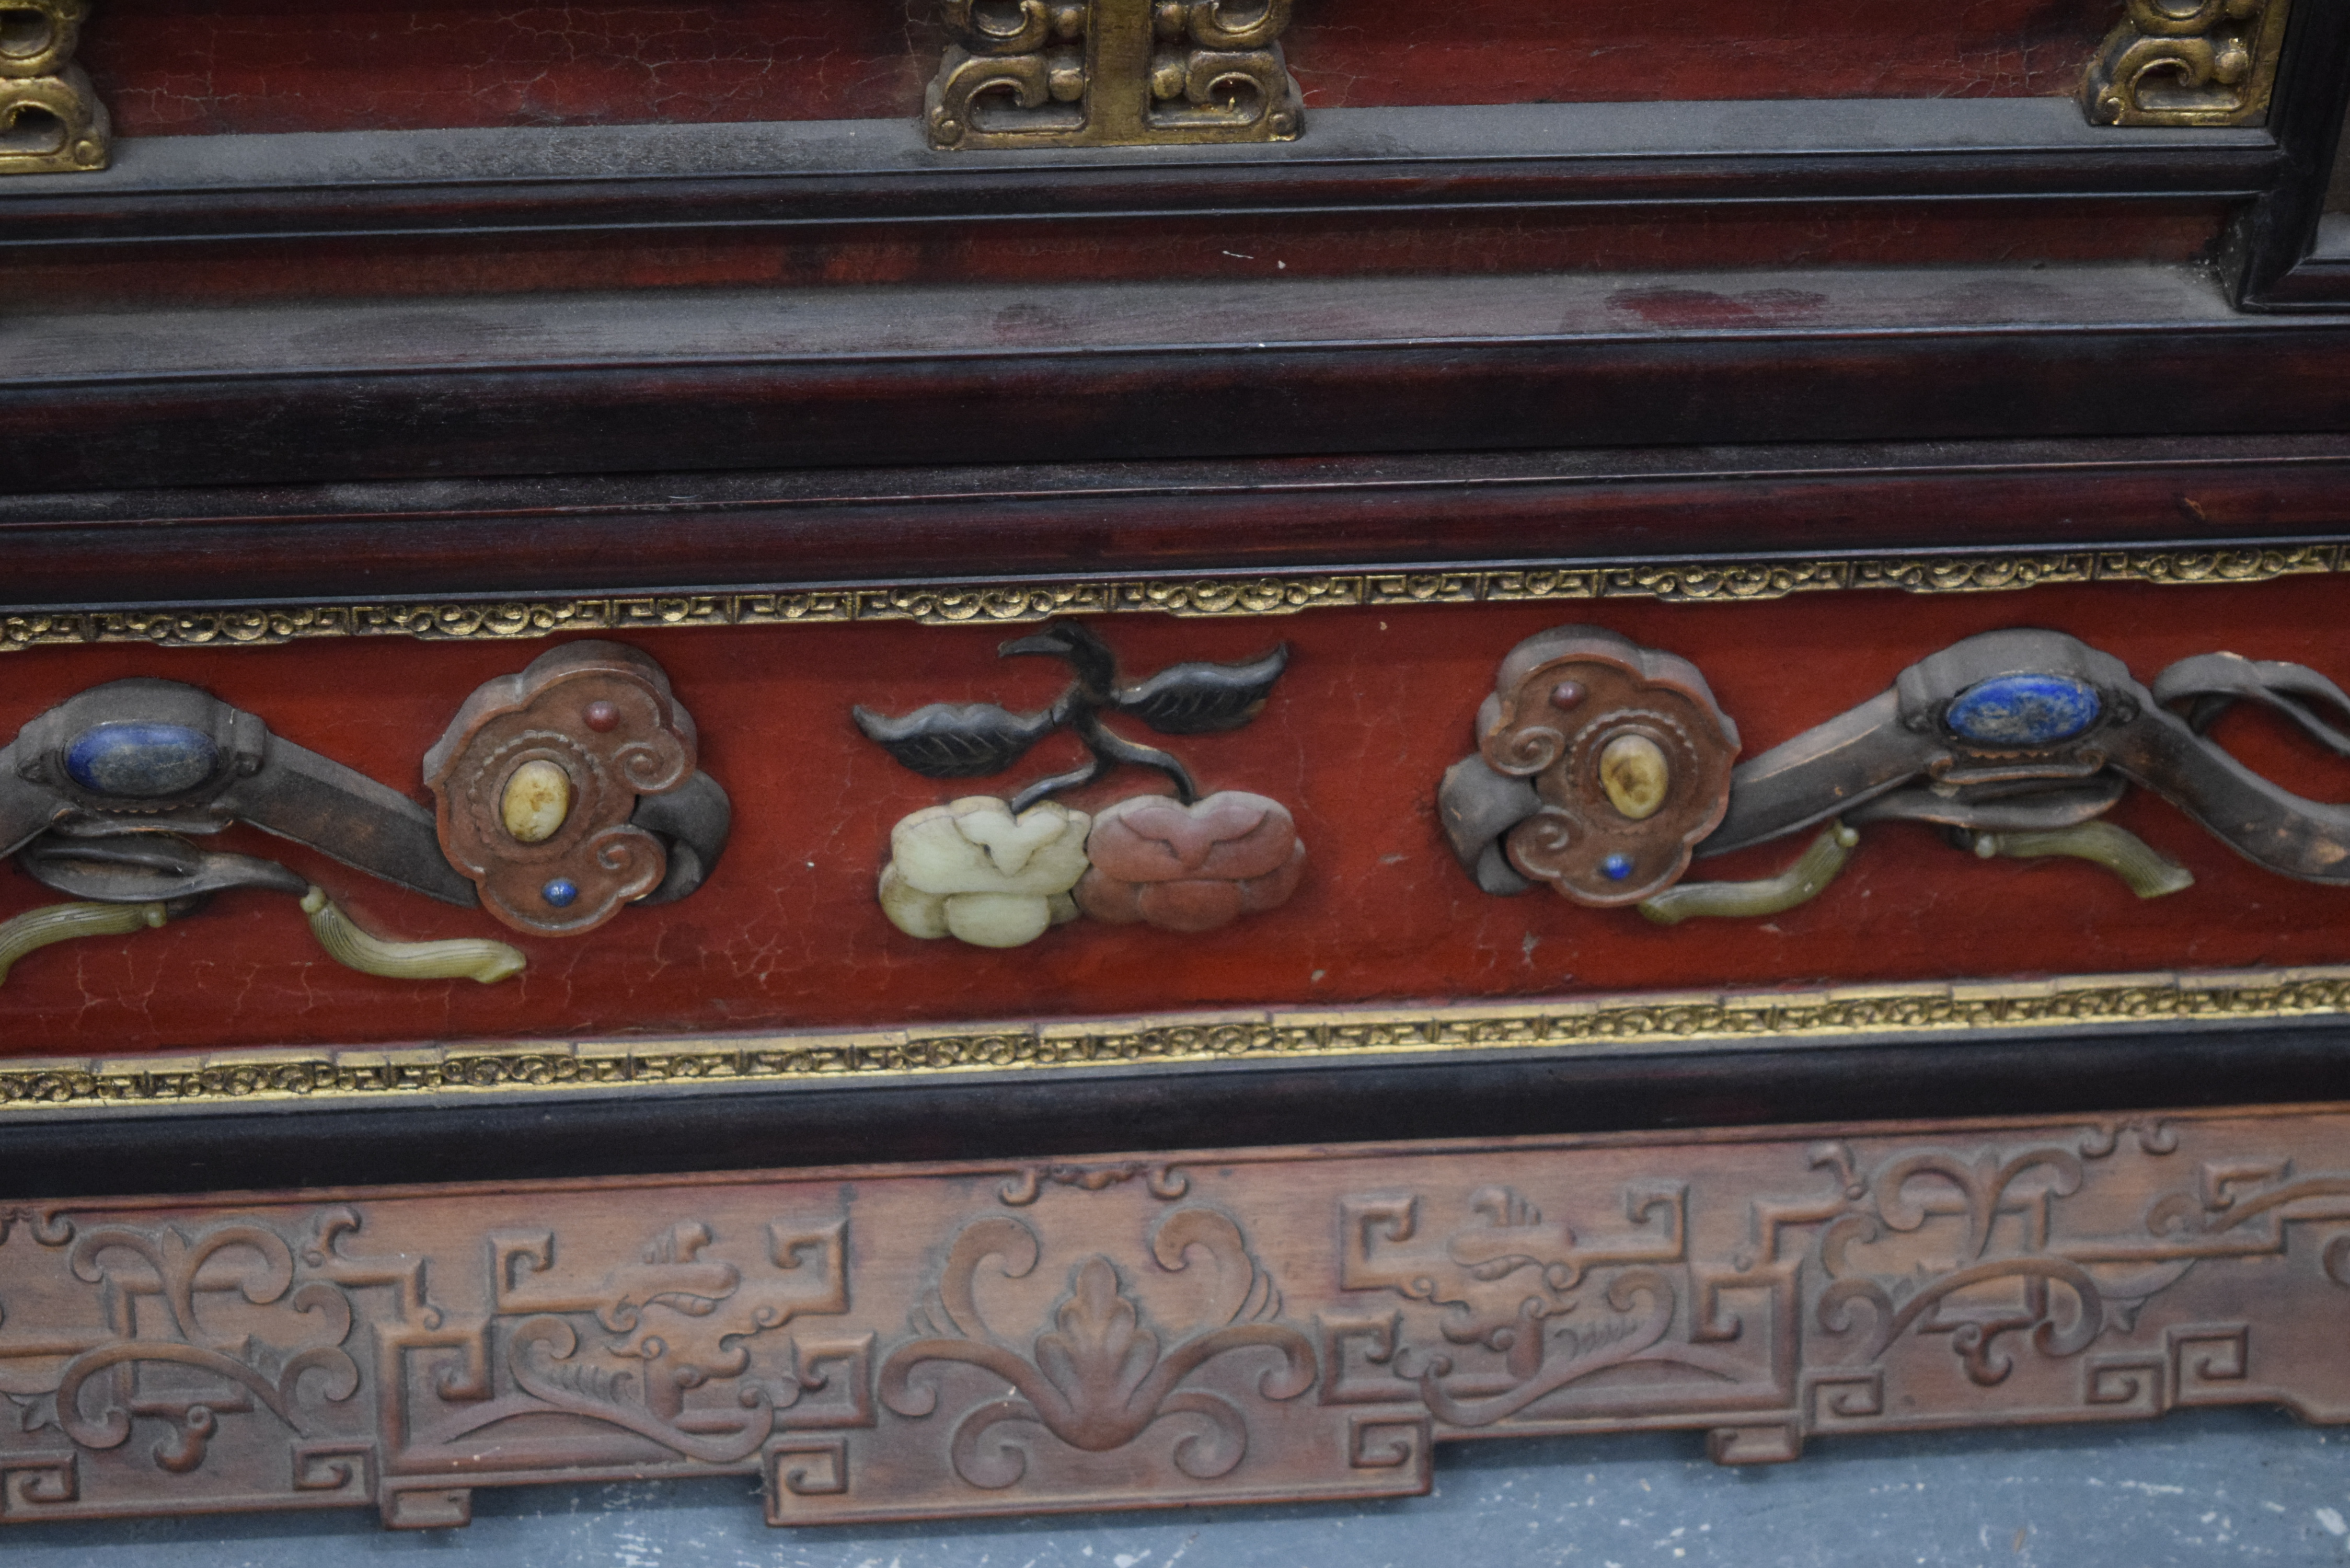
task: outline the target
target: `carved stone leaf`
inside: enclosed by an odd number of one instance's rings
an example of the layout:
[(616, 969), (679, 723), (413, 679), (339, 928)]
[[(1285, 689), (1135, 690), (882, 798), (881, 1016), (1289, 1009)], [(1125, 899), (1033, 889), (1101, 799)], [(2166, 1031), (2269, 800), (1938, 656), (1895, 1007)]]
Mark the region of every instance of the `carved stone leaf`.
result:
[(1118, 711), (1134, 716), (1159, 733), (1176, 735), (1209, 733), (1236, 729), (1249, 722), (1265, 704), (1272, 688), (1285, 669), (1289, 650), (1285, 644), (1253, 660), (1230, 664), (1191, 661), (1173, 665), (1144, 680), (1120, 686), (1114, 696)]
[(1050, 710), (1018, 715), (998, 705), (933, 703), (895, 719), (860, 706), (852, 710), (855, 721), (865, 736), (884, 747), (902, 765), (926, 777), (950, 778), (988, 775), (1006, 770), (1056, 726), (1057, 715)]

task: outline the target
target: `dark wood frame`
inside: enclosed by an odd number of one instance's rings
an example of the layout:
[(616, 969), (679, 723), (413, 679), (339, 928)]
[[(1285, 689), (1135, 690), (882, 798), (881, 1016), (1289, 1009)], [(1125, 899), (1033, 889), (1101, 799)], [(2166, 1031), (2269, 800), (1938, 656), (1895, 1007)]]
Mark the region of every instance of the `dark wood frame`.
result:
[(1310, 139), (1295, 144), (934, 155), (916, 127), (892, 120), (741, 124), (689, 135), (669, 127), (578, 127), (540, 130), (354, 132), (168, 139), (121, 143), (114, 168), (99, 175), (20, 177), (0, 193), (10, 244), (87, 257), (197, 244), (557, 232), (599, 236), (736, 228), (769, 235), (902, 225), (1068, 225), (1366, 213), (1408, 226), (1482, 209), (1638, 212), (1698, 203), (1776, 209), (1838, 202), (2048, 202), (2106, 211), (2147, 202), (2264, 197), (2299, 175), (2314, 151), (2260, 130), (2095, 129), (2064, 99), (1847, 99), (1680, 104), (1568, 104), (1324, 111)]
[[(2214, 434), (2206, 428), (2159, 436), (1811, 442), (1570, 450), (531, 477), (0, 494), (0, 566), (16, 611), (294, 607), (344, 598), (355, 580), (384, 602), (815, 589), (844, 585), (1079, 581), (1118, 575), (1253, 578), (1298, 572), (1849, 557), (2016, 555), (2089, 548), (2284, 550), (2340, 541), (2350, 434)], [(2251, 356), (2248, 380), (2273, 362)]]
[[(552, 474), (1242, 458), (1304, 451), (1347, 453), (1778, 442), (1991, 441), (2340, 430), (2350, 327), (2312, 247), (2341, 108), (2342, 19), (2315, 5), (2297, 15), (2272, 131), (2092, 129), (2062, 100), (1729, 105), (1718, 118), (1640, 105), (1474, 109), (1449, 127), (1434, 110), (1331, 113), (1307, 145), (1049, 156), (926, 154), (910, 127), (858, 121), (827, 143), (806, 127), (782, 153), (772, 128), (736, 128), (733, 141), (627, 130), (364, 133), (309, 139), (290, 164), (272, 137), (132, 144), (108, 174), (24, 178), (0, 191), (12, 254), (53, 261), (271, 256), (325, 241), (534, 234), (605, 241), (731, 234), (807, 239), (995, 227), (1132, 234), (1172, 222), (1292, 223), (1369, 215), (1399, 231), (1482, 214), (1622, 216), (1723, 209), (1792, 215), (1960, 206), (1987, 222), (2035, 207), (2085, 220), (2204, 205), (2243, 206), (2228, 264), (2248, 314), (2211, 313), (2169, 286), (2174, 268), (1979, 267), (1892, 293), (1872, 272), (1818, 268), (1781, 278), (1676, 276), (1672, 286), (1704, 294), (1768, 286), (1815, 293), (1832, 323), (1704, 317), (1650, 330), (1527, 331), (1563, 286), (1482, 279), (1483, 314), (1450, 321), (1378, 279), (1058, 286), (1046, 291), (919, 285), (880, 305), (865, 290), (808, 292), (795, 307), (836, 316), (827, 351), (671, 354), (593, 330), (557, 356), (484, 357), (474, 324), (435, 347), (436, 301), (338, 306), (309, 318), (360, 348), (328, 361), (296, 348), (234, 371), (120, 348), (119, 317), (57, 318), (26, 351), (35, 371), (0, 394), (1, 474), (19, 522), (63, 522), (81, 507), (60, 491), (381, 481), (444, 471)], [(874, 310), (950, 322), (1042, 297), (1055, 330), (1023, 345), (967, 332), (887, 351), (860, 347)], [(1209, 341), (1158, 342), (1138, 318), (1171, 289), (1195, 297)], [(555, 307), (521, 300), (490, 307), (498, 325), (537, 332)], [(1157, 400), (1171, 377), (1201, 413), (1170, 431)], [(1700, 366), (1716, 394), (1694, 408), (1672, 394)], [(265, 335), (284, 311), (259, 308), (220, 325)], [(1604, 276), (1562, 286), (1591, 304), (1625, 284)], [(1981, 304), (2028, 281), (2036, 303), (2008, 312)], [(1760, 393), (1794, 378), (1814, 390), (1796, 409)], [(1381, 323), (1370, 336), (1327, 327), (1333, 317)], [(671, 325), (689, 337), (702, 317), (684, 304)], [(2257, 312), (2298, 311), (2289, 330)], [(1002, 418), (965, 417), (982, 397)]]
[(2270, 123), (2289, 172), (2245, 217), (2232, 248), (2239, 264), (2239, 302), (2248, 310), (2314, 312), (2336, 308), (2350, 296), (2350, 250), (2338, 236), (2328, 238), (2323, 222), (2345, 114), (2350, 109), (2350, 72), (2344, 69), (2345, 50), (2350, 48), (2350, 19), (2336, 7), (2302, 6), (2293, 17)]

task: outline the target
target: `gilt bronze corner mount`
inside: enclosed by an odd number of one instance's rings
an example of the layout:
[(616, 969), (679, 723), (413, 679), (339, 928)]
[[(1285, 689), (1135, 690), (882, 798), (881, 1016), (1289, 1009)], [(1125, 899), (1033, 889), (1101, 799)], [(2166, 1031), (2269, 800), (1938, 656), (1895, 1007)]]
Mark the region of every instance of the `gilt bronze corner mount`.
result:
[(104, 168), (109, 159), (110, 123), (86, 75), (72, 63), (88, 0), (5, 0), (0, 6), (0, 174), (93, 171)]
[(2127, 15), (2110, 33), (2090, 67), (2083, 86), (2083, 102), (2092, 122), (2116, 126), (2231, 127), (2264, 124), (2277, 73), (2292, 0), (2128, 0)]
[(1289, 140), (1303, 129), (1303, 99), (1277, 41), (1290, 16), (1286, 0), (944, 0), (943, 16), (954, 37), (927, 93), (925, 121), (931, 146), (940, 150), (971, 150)]

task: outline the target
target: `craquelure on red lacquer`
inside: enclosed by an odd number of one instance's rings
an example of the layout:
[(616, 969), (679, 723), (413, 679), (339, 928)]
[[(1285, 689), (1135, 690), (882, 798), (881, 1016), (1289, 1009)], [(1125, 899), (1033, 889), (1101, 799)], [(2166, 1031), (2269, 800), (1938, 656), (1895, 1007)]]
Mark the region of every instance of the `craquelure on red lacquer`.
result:
[[(723, 5), (628, 1), (481, 8), (444, 0), (319, 7), (233, 0), (109, 0), (79, 49), (120, 134), (130, 136), (663, 122), (676, 124), (916, 116), (944, 40), (930, 0), (748, 0)], [(1440, 7), (1399, 0), (1303, 0), (1283, 42), (1311, 108), (1577, 101), (1902, 97), (2039, 97), (2072, 94), (2122, 0), (1991, 0), (1929, 6), (1909, 0), (1686, 0), (1674, 5), (1561, 6), (1540, 0), (1486, 0)]]

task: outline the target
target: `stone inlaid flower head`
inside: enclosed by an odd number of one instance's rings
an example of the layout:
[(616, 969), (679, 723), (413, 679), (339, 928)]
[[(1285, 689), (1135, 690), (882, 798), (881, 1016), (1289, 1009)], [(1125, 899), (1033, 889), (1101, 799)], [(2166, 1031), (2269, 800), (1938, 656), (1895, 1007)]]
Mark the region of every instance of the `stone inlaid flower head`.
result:
[(1011, 948), (1025, 944), (1079, 912), (1069, 892), (1087, 869), (1086, 844), (1092, 819), (1087, 814), (1048, 801), (1014, 815), (1005, 801), (993, 796), (973, 796), (916, 811), (898, 822), (891, 834), (892, 858), (881, 873), (879, 900), (891, 923), (909, 935), (931, 940), (948, 936), (983, 947)]
[(1220, 792), (1189, 805), (1158, 794), (1118, 801), (1097, 815), (1087, 846), (1092, 867), (1076, 888), (1076, 902), (1087, 914), (1112, 924), (1143, 923), (1188, 933), (1215, 929), (1245, 914), (1276, 908), (1294, 893), (1302, 875), (1305, 851), (1288, 809), (1267, 797), (1243, 792)]
[[(894, 718), (860, 706), (852, 711), (858, 728), (907, 768), (932, 778), (966, 778), (1005, 772), (1048, 735), (1068, 731), (1088, 754), (1076, 769), (1034, 780), (1005, 801), (978, 796), (910, 815), (898, 825), (879, 894), (889, 919), (916, 937), (954, 936), (983, 946), (1016, 947), (1084, 909), (1115, 924), (1142, 921), (1177, 931), (1204, 931), (1285, 901), (1297, 885), (1304, 851), (1286, 809), (1261, 796), (1226, 792), (1203, 799), (1189, 769), (1178, 756), (1118, 734), (1104, 721), (1115, 715), (1168, 736), (1204, 736), (1243, 728), (1263, 709), (1289, 659), (1285, 645), (1245, 663), (1178, 662), (1140, 680), (1123, 679), (1116, 655), (1086, 624), (1066, 621), (1000, 645), (1000, 657), (1046, 656), (1067, 664), (1076, 679), (1048, 709), (1023, 715), (991, 703), (934, 703)], [(1129, 763), (1162, 774), (1175, 793), (1121, 801), (1092, 818), (1047, 800), (1055, 793), (1091, 785)], [(1066, 839), (1054, 836), (1059, 823), (1073, 824)]]

